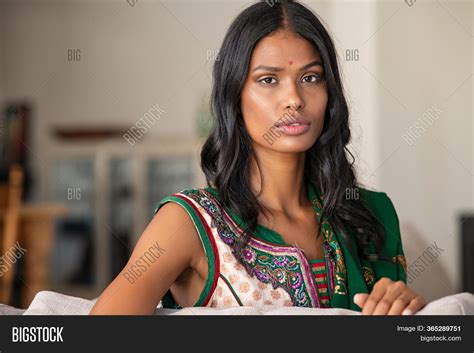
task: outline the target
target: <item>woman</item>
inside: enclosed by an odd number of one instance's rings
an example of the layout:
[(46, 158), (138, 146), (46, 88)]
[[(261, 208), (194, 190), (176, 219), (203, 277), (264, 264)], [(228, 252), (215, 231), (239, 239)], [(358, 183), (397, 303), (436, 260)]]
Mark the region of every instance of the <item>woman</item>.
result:
[(387, 194), (360, 188), (346, 154), (346, 146), (350, 139), (348, 108), (343, 93), (334, 46), (330, 37), (316, 15), (302, 5), (291, 1), (257, 3), (247, 8), (234, 20), (225, 37), (213, 73), (212, 112), (216, 122), (201, 152), (201, 165), (209, 186), (202, 189), (187, 189), (165, 198), (159, 202), (153, 218), (141, 236), (127, 265), (98, 299), (90, 314), (152, 314), (161, 299), (164, 307), (208, 306), (215, 307), (277, 305), (327, 308), (336, 307), (357, 310), (365, 314), (413, 314), (426, 304), (425, 299), (406, 286), (406, 267), (396, 211)]

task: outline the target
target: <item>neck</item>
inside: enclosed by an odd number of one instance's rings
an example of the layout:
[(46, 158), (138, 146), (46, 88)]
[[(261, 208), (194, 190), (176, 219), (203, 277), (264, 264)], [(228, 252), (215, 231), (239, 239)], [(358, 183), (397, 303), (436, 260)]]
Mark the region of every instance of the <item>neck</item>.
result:
[(250, 173), (250, 182), (252, 190), (256, 196), (261, 205), (272, 213), (283, 213), (290, 216), (295, 214), (303, 208), (310, 206), (310, 201), (308, 200), (306, 186), (303, 181), (305, 160), (305, 152), (299, 153), (283, 153), (265, 150), (258, 150), (256, 154), (258, 161), (254, 158), (252, 159)]

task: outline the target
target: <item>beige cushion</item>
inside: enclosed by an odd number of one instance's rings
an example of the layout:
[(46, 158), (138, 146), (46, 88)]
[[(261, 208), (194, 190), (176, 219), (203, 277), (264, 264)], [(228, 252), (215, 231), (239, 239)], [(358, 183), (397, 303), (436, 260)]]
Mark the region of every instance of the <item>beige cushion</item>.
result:
[[(245, 307), (238, 307), (225, 309), (221, 309), (202, 307), (194, 307), (179, 309), (165, 309), (161, 307), (157, 308), (155, 314), (158, 315), (360, 315), (359, 312), (350, 310), (333, 308), (329, 309), (305, 308), (297, 307), (280, 307), (268, 306), (263, 308)], [(37, 294), (28, 308), (23, 315), (87, 315), (94, 304), (96, 300), (89, 300), (49, 291), (42, 291)], [(474, 295), (470, 293), (460, 293), (436, 300), (429, 303), (421, 310), (416, 315), (474, 315)]]

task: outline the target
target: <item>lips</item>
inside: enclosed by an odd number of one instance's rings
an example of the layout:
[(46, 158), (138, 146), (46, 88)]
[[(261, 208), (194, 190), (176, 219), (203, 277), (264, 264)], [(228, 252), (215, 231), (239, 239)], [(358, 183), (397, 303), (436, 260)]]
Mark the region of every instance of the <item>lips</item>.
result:
[(293, 126), (310, 125), (310, 122), (305, 119), (302, 117), (296, 117), (294, 118), (292, 117), (288, 119), (284, 119), (284, 121), (279, 121), (275, 123), (276, 128), (277, 127), (288, 126)]

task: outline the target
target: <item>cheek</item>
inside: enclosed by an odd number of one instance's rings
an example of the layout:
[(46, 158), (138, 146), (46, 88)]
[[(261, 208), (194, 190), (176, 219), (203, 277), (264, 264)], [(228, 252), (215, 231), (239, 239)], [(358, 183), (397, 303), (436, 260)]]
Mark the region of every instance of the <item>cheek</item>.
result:
[(320, 116), (325, 114), (326, 109), (328, 101), (328, 94), (326, 89), (321, 88), (312, 92), (308, 92), (304, 99), (307, 103), (305, 109), (306, 113), (315, 116)]
[(250, 136), (254, 139), (262, 136), (265, 132), (269, 130), (277, 118), (273, 119), (271, 113), (273, 110), (271, 97), (268, 97), (264, 94), (247, 89), (242, 91), (241, 104), (241, 110), (246, 128)]
[(310, 102), (306, 109), (307, 114), (311, 116), (316, 126), (316, 131), (321, 131), (323, 127), (324, 123), (324, 119), (326, 114), (328, 99), (328, 94), (324, 91), (317, 95), (313, 95), (313, 99), (307, 101)]

